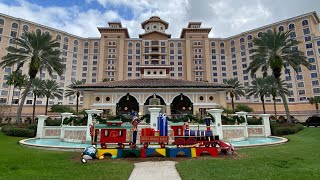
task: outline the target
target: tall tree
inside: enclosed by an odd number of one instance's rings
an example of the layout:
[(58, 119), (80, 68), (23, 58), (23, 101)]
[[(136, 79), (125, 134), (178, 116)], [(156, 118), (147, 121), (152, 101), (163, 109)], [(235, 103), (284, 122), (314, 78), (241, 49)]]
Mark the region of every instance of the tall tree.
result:
[(36, 122), (35, 121), (35, 107), (37, 98), (44, 95), (43, 91), (44, 81), (39, 78), (34, 78), (32, 81), (30, 91), (33, 95), (33, 106), (32, 123)]
[(76, 96), (76, 111), (78, 114), (79, 104), (79, 98), (81, 94), (81, 91), (80, 91), (74, 88), (78, 85), (84, 84), (82, 83), (84, 82), (77, 80), (75, 81), (73, 81), (72, 84), (69, 85), (67, 90), (66, 89), (65, 97), (74, 96)]
[(314, 104), (317, 111), (318, 115), (320, 114), (319, 111), (320, 97), (320, 96), (317, 96), (309, 98), (309, 103), (313, 105)]
[[(28, 75), (30, 80), (26, 86), (25, 92), (29, 92), (33, 80), (41, 69), (46, 69), (51, 76), (54, 71), (59, 75), (61, 75), (63, 71), (62, 59), (59, 57), (61, 53), (60, 48), (60, 43), (52, 39), (52, 36), (48, 33), (43, 33), (39, 32), (26, 32), (20, 37), (15, 39), (15, 46), (9, 46), (7, 49), (8, 54), (3, 57), (1, 63), (0, 61), (0, 66), (5, 67), (10, 67), (16, 64), (21, 68), (24, 64), (28, 70)], [(21, 102), (17, 111), (17, 120), (20, 121), (22, 110), (27, 94), (28, 93), (24, 93), (21, 99)]]
[(265, 78), (258, 77), (260, 78), (257, 78), (252, 81), (252, 85), (248, 88), (248, 93), (247, 91), (248, 96), (253, 96), (251, 95), (258, 96), (259, 96), (262, 103), (263, 109), (264, 114), (266, 114), (265, 109), (265, 95), (267, 95), (267, 88), (268, 84), (266, 84), (266, 82)]
[[(13, 93), (16, 87), (17, 88), (19, 89), (19, 95), (21, 92), (23, 85), (24, 87), (28, 80), (28, 77), (20, 72), (21, 71), (14, 71), (10, 73), (7, 78), (6, 84), (13, 86)], [(10, 115), (11, 113), (11, 112), (14, 96), (12, 92), (11, 106), (10, 111)], [(19, 106), (19, 101), (18, 104)]]
[(228, 89), (227, 94), (230, 94), (232, 106), (233, 113), (235, 109), (234, 104), (234, 97), (243, 96), (245, 95), (244, 91), (244, 87), (242, 86), (238, 80), (234, 79), (230, 78), (232, 79), (225, 80), (224, 83), (225, 84), (233, 87), (229, 91)]
[(281, 76), (283, 68), (287, 68), (286, 64), (290, 66), (298, 73), (301, 65), (308, 67), (311, 65), (307, 60), (303, 52), (299, 51), (297, 47), (299, 43), (297, 40), (290, 38), (290, 31), (284, 32), (279, 32), (275, 30), (263, 33), (261, 37), (253, 39), (254, 47), (253, 51), (254, 51), (253, 59), (250, 64), (247, 70), (250, 71), (252, 76), (260, 69), (262, 72), (264, 77), (266, 76), (269, 69), (270, 68), (274, 77), (276, 78), (281, 98), (282, 98), (288, 121), (291, 122), (291, 118), (288, 106), (286, 97), (283, 89), (281, 85)]
[[(279, 96), (279, 91), (276, 78), (272, 75), (270, 76), (266, 76), (265, 78), (266, 84), (269, 86), (266, 86), (268, 94), (272, 96), (272, 98), (274, 106), (275, 119), (277, 119), (277, 115), (276, 102), (276, 97)], [(290, 96), (290, 91), (289, 93), (287, 82), (286, 84), (284, 80), (281, 80), (281, 85), (284, 93), (288, 96)]]
[(63, 96), (62, 93), (63, 95), (62, 89), (60, 89), (60, 87), (58, 83), (54, 80), (45, 80), (43, 86), (42, 90), (44, 95), (47, 98), (46, 101), (45, 115), (47, 115), (47, 111), (48, 107), (49, 98), (55, 98), (55, 97), (59, 98)]

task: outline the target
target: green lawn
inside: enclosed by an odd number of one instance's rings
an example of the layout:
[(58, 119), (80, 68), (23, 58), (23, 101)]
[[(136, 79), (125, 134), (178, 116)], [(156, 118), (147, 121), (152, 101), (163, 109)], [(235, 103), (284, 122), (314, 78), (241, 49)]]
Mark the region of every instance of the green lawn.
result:
[(16, 143), (22, 138), (11, 137), (7, 137), (0, 131), (0, 179), (66, 179), (128, 179), (134, 166), (133, 164), (122, 160), (111, 160), (113, 161), (104, 160), (83, 164), (80, 161), (80, 153), (51, 151), (30, 148), (19, 145)]
[(237, 151), (241, 157), (233, 158), (222, 158), (214, 159), (210, 158), (206, 159), (192, 159), (186, 161), (182, 161), (176, 165), (178, 171), (183, 179), (283, 179), (281, 180), (290, 179), (312, 179), (310, 180), (320, 179), (320, 128), (307, 128), (294, 135), (286, 136), (290, 141), (285, 144), (275, 146), (258, 148), (242, 149)]

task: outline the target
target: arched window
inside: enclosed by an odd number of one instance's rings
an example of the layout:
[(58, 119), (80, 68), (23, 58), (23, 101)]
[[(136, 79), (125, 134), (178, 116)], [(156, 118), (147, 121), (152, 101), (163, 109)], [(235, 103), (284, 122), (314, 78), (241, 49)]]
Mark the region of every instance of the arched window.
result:
[(98, 42), (94, 42), (94, 46), (98, 46), (99, 45)]
[(220, 44), (220, 47), (224, 47), (224, 43), (222, 41)]
[(4, 21), (1, 17), (0, 20), (0, 25), (4, 25)]
[(263, 33), (262, 32), (258, 32), (257, 36), (260, 37), (262, 37)]
[(128, 47), (132, 47), (132, 42), (129, 42), (128, 45)]
[(89, 45), (88, 41), (87, 43), (86, 41), (84, 44), (85, 47), (88, 47)]
[(302, 26), (307, 26), (308, 24), (308, 20), (303, 20), (302, 22)]
[(234, 40), (231, 40), (230, 42), (231, 46), (234, 46), (235, 43)]
[(244, 37), (240, 38), (240, 43), (244, 43), (244, 38), (242, 38)]
[(170, 44), (170, 47), (174, 47), (174, 43), (172, 41)]
[(29, 31), (29, 26), (27, 25), (23, 25), (23, 31), (27, 31), (25, 32)]
[(250, 40), (248, 41), (252, 40), (252, 35), (248, 35), (247, 38), (247, 40)]
[(284, 30), (284, 26), (279, 26), (278, 29), (279, 32), (283, 32)]
[(56, 39), (57, 41), (61, 41), (61, 35), (57, 34), (59, 35), (56, 35)]
[(74, 40), (74, 46), (78, 46), (78, 40)]
[(140, 48), (140, 43), (138, 41), (136, 44), (136, 48)]
[(64, 42), (67, 43), (68, 43), (68, 37), (64, 37)]
[(293, 30), (295, 27), (295, 25), (293, 24), (289, 24), (288, 28), (289, 26), (289, 30)]
[(48, 31), (43, 32), (46, 34), (49, 34), (50, 36), (50, 32)]
[(12, 28), (17, 29), (18, 28), (18, 24), (16, 23), (12, 23)]
[(36, 29), (36, 31), (35, 29), (36, 33), (40, 33), (41, 35), (41, 29)]
[(265, 32), (270, 33), (273, 31), (270, 29), (269, 29)]
[(178, 42), (177, 45), (179, 47), (181, 47), (182, 46), (181, 42)]
[(214, 47), (215, 46), (215, 42), (211, 42), (211, 46)]

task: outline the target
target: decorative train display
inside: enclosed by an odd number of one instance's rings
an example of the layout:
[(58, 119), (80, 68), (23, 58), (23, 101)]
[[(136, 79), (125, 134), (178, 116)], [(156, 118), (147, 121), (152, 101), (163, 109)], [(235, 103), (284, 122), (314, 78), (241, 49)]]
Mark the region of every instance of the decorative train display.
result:
[[(233, 154), (234, 150), (232, 145), (219, 140), (219, 136), (215, 135), (213, 130), (210, 129), (211, 118), (205, 118), (206, 126), (206, 130), (191, 130), (187, 122), (185, 123), (171, 123), (169, 126), (168, 117), (164, 114), (160, 114), (157, 121), (157, 129), (149, 128), (141, 128), (139, 140), (137, 144), (138, 126), (140, 120), (135, 116), (131, 123), (133, 125), (125, 125), (120, 121), (107, 121), (106, 124), (92, 124), (90, 128), (91, 139), (93, 145), (101, 144), (101, 149), (107, 149), (116, 143), (118, 149), (141, 149), (141, 152), (145, 152), (146, 150), (150, 149), (149, 145), (152, 144), (154, 149), (154, 144), (158, 145), (163, 149), (168, 149), (170, 150), (177, 149), (177, 151), (187, 149), (194, 148), (210, 151), (210, 148), (215, 149), (219, 148), (221, 153), (228, 154)], [(127, 134), (129, 129), (133, 130), (128, 141)], [(169, 135), (169, 127), (174, 131)], [(142, 145), (136, 145), (140, 143)]]

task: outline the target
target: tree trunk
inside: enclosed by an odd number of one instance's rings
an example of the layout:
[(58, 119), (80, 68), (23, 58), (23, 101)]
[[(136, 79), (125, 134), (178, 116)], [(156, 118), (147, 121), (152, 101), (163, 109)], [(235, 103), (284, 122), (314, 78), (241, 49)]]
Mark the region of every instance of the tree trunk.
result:
[(17, 122), (21, 122), (20, 118), (21, 120), (21, 117), (22, 111), (26, 97), (30, 89), (32, 81), (34, 78), (30, 78), (30, 79), (26, 87), (22, 97), (21, 100), (19, 107), (17, 110)]
[(12, 96), (11, 100), (11, 104), (9, 114), (9, 115), (11, 119), (12, 106), (13, 106), (14, 92), (15, 86), (13, 86)]
[(279, 89), (280, 95), (283, 101), (283, 103), (285, 110), (287, 118), (287, 122), (291, 122), (289, 123), (293, 122), (291, 121), (291, 117), (289, 109), (287, 102), (287, 100), (284, 93), (281, 83), (281, 79), (280, 78), (276, 78), (277, 80), (277, 84)]
[(233, 113), (235, 113), (234, 102), (234, 96), (232, 92), (230, 92), (230, 94), (232, 106)]
[(319, 104), (317, 103), (315, 103), (316, 109), (318, 114), (320, 114), (319, 109)]
[(76, 105), (76, 111), (78, 116), (78, 110), (79, 106), (78, 108), (79, 104), (79, 98), (80, 94), (77, 92)]
[(47, 111), (49, 99), (49, 97), (47, 97), (45, 111), (45, 115), (47, 115)]
[(266, 114), (265, 107), (264, 96), (261, 96), (260, 98), (262, 102), (263, 109), (263, 113)]
[(34, 100), (33, 105), (33, 110), (32, 119), (32, 123), (35, 123), (35, 107), (37, 95), (35, 94), (34, 93), (34, 97), (33, 102)]
[(276, 102), (276, 98), (273, 96), (274, 110), (275, 116), (275, 120), (277, 120), (277, 115)]

